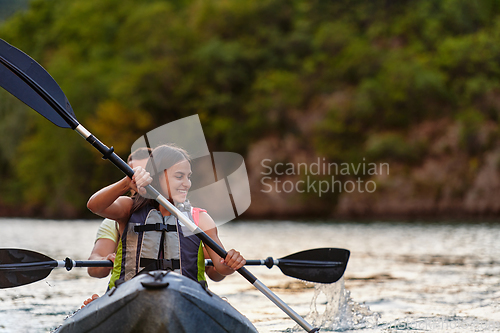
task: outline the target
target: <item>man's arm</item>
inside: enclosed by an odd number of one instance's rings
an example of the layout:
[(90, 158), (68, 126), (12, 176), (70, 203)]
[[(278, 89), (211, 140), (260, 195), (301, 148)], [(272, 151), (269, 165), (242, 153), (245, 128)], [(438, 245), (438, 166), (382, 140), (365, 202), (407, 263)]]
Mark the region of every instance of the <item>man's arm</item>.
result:
[[(115, 255), (116, 243), (110, 239), (106, 238), (99, 238), (95, 243), (94, 247), (88, 260), (112, 260), (114, 263)], [(103, 278), (109, 275), (113, 267), (88, 267), (88, 274), (93, 277), (99, 278)]]
[[(109, 219), (104, 219), (101, 223), (97, 232), (95, 244), (89, 257), (89, 260), (111, 260), (114, 262), (117, 245), (120, 233), (118, 229), (117, 222)], [(108, 267), (90, 267), (88, 270), (88, 274), (93, 277), (102, 278), (108, 276), (112, 268)]]

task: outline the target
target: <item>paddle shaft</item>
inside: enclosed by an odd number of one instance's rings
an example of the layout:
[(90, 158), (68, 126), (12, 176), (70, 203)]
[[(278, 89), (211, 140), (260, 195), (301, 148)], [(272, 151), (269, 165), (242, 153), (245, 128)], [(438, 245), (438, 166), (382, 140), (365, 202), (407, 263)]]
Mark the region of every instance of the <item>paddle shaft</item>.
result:
[[(279, 265), (279, 259), (272, 259), (271, 257), (272, 261), (267, 260), (256, 259), (250, 260), (246, 260), (245, 266), (266, 266), (269, 268), (276, 265), (276, 266)], [(208, 259), (205, 260), (205, 265), (208, 266), (214, 266), (212, 260)]]
[[(273, 266), (287, 265), (291, 266), (304, 267), (323, 267), (327, 268), (340, 266), (344, 264), (343, 262), (330, 261), (324, 262), (326, 261), (301, 260), (277, 259), (269, 257), (266, 259), (262, 259), (246, 260), (245, 266), (267, 266), (269, 269)], [(213, 262), (210, 260), (205, 260), (205, 264), (208, 266), (213, 266)]]
[[(134, 172), (130, 166), (114, 153), (114, 149), (108, 147), (101, 142), (86, 129), (59, 104), (47, 91), (31, 78), (9, 61), (0, 55), (0, 62), (25, 82), (29, 86), (39, 94), (66, 122), (70, 127), (76, 131), (94, 147), (103, 154), (103, 159), (108, 159), (126, 175), (132, 179)], [(164, 207), (173, 215), (177, 218), (204, 242), (203, 243), (216, 252), (220, 257), (225, 258), (227, 253), (221, 246), (214, 241), (204, 232), (191, 221), (155, 189), (150, 184), (146, 188), (147, 192), (160, 204)], [(245, 267), (241, 267), (238, 272), (253, 285), (308, 332), (315, 332), (319, 330), (314, 328), (270, 290), (245, 268)]]
[(68, 271), (75, 267), (113, 267), (113, 262), (109, 260), (103, 261), (77, 261), (66, 258), (66, 260), (59, 260), (36, 262), (17, 263), (9, 264), (0, 264), (0, 271), (17, 270), (38, 270), (46, 268), (56, 268), (65, 267)]

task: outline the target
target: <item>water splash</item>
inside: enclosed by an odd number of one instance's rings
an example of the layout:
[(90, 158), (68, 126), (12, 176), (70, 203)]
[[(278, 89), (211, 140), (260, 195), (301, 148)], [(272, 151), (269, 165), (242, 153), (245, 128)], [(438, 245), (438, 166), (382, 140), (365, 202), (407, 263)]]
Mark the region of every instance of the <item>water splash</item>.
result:
[(370, 328), (376, 327), (381, 314), (371, 311), (367, 305), (355, 302), (350, 296), (350, 292), (345, 289), (344, 278), (333, 284), (315, 284), (315, 292), (310, 305), (310, 312), (305, 319), (315, 327), (320, 327), (322, 331), (344, 331), (357, 329)]

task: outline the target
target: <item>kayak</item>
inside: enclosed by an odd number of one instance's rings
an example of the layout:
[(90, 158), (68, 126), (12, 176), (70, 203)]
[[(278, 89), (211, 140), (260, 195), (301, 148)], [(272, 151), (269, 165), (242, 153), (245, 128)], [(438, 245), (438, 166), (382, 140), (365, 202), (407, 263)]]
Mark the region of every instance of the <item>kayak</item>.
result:
[(185, 333), (196, 332), (217, 333), (221, 332), (242, 333), (253, 333), (257, 331), (250, 321), (227, 302), (203, 287), (198, 283), (177, 273), (164, 271), (152, 271), (138, 276), (112, 289), (68, 318), (53, 332), (62, 333), (95, 332), (112, 332)]

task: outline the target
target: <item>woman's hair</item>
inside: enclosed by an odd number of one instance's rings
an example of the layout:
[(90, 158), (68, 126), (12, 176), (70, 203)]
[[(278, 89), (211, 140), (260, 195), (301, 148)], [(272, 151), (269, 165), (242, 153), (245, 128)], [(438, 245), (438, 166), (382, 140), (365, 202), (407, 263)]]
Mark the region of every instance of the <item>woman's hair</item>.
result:
[[(157, 147), (152, 151), (149, 159), (146, 165), (146, 171), (148, 171), (153, 179), (151, 185), (170, 201), (173, 203), (171, 198), (168, 198), (168, 193), (162, 193), (161, 181), (164, 171), (176, 164), (185, 160), (190, 162), (190, 158), (187, 152), (181, 148), (171, 144), (166, 144)], [(157, 209), (159, 205), (155, 200), (146, 198), (136, 193), (133, 197), (133, 204), (131, 210), (131, 214), (147, 205), (148, 204)]]

